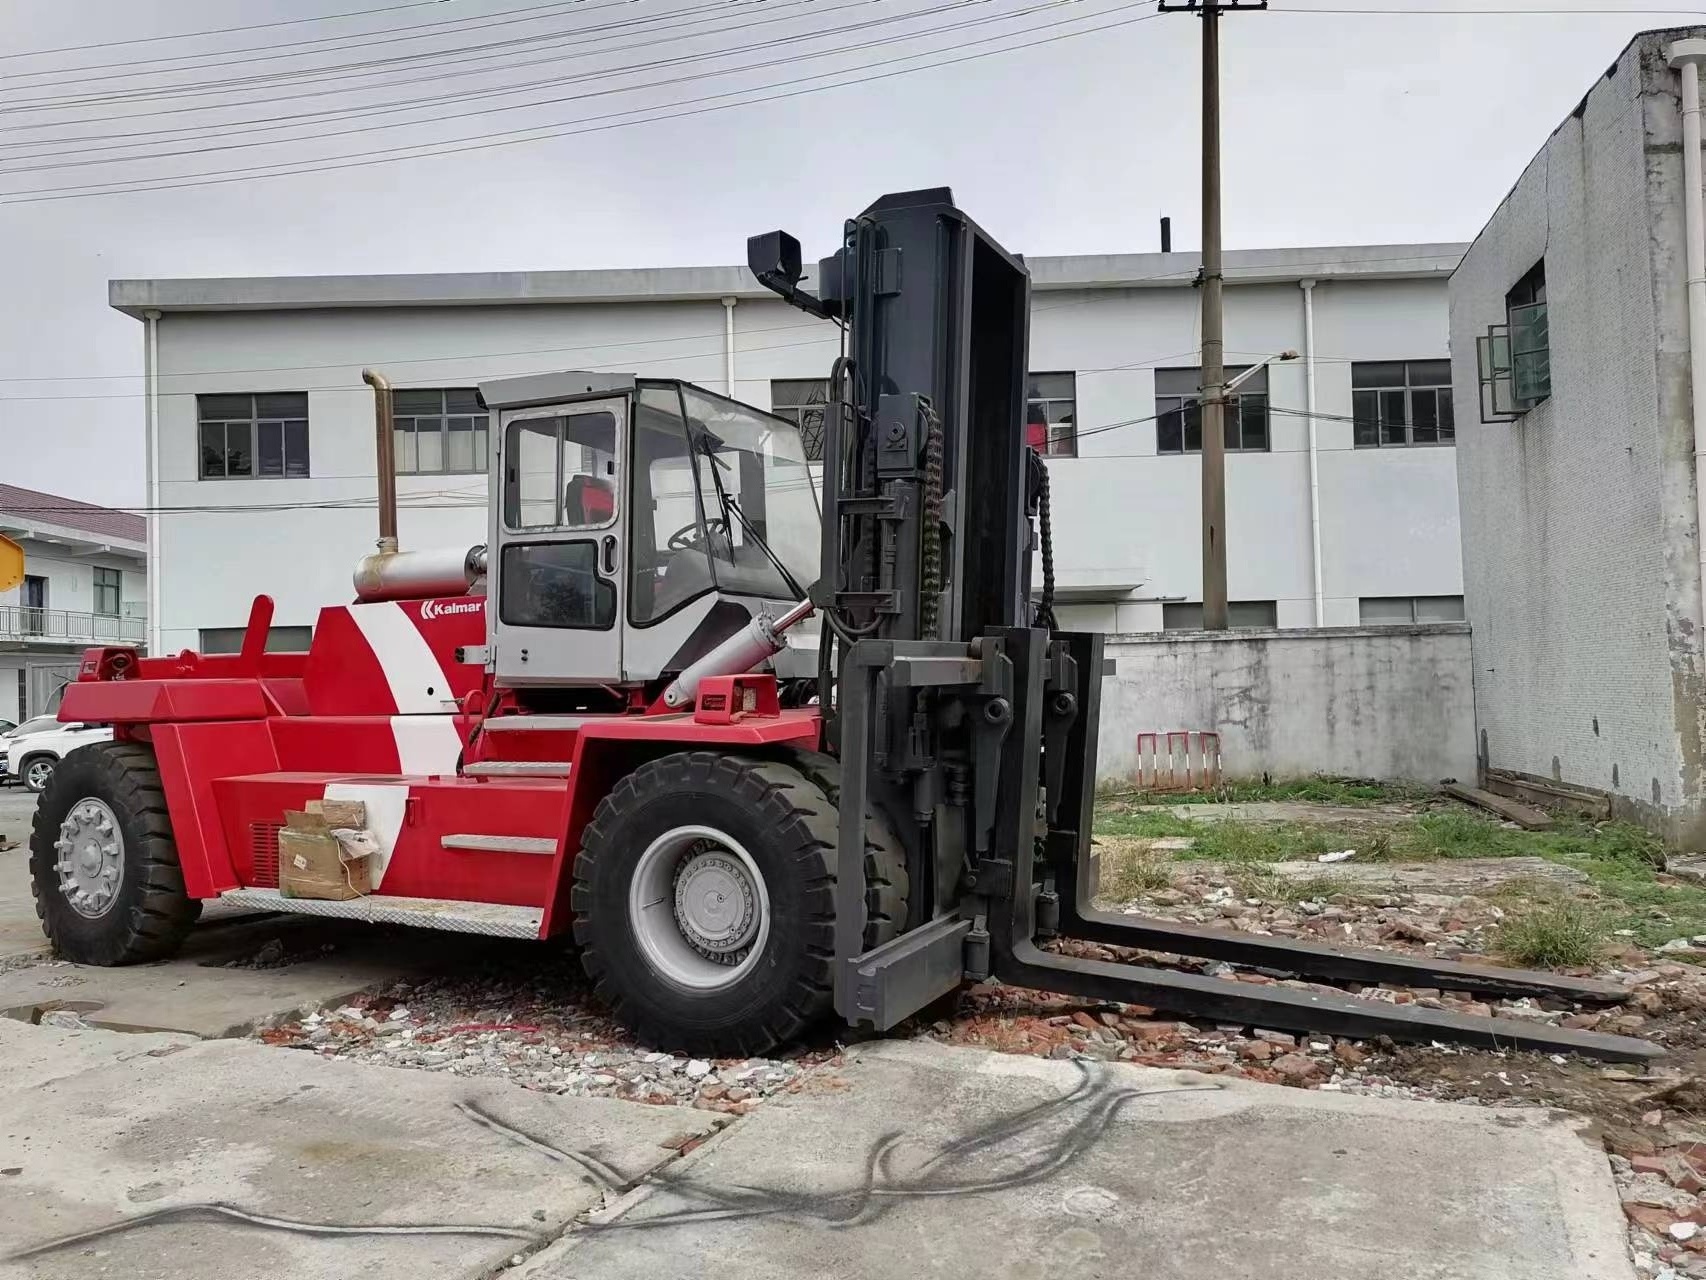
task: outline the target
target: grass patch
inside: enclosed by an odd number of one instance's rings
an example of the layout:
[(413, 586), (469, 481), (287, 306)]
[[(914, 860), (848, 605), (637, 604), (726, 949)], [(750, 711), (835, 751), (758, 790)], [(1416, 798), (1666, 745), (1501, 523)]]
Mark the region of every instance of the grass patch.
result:
[(1519, 965), (1552, 967), (1590, 965), (1600, 957), (1608, 940), (1605, 922), (1597, 910), (1581, 903), (1565, 900), (1528, 910), (1502, 923), (1495, 934), (1494, 945), (1501, 954)]
[(1172, 887), (1175, 873), (1168, 863), (1157, 857), (1127, 854), (1111, 860), (1104, 859), (1099, 887), (1102, 895), (1112, 899), (1129, 900), (1148, 892), (1163, 890)]
[(1207, 824), (1177, 818), (1167, 812), (1155, 811), (1129, 812), (1097, 812), (1094, 821), (1094, 833), (1098, 835), (1123, 836), (1139, 838), (1155, 838), (1185, 836), (1197, 836)]
[(1431, 794), (1431, 789), (1411, 784), (1339, 777), (1318, 776), (1277, 780), (1244, 779), (1226, 781), (1213, 790), (1201, 792), (1150, 792), (1111, 780), (1098, 785), (1097, 794), (1105, 803), (1178, 805), (1257, 802), (1262, 801), (1299, 801), (1347, 807), (1363, 807), (1422, 799)]

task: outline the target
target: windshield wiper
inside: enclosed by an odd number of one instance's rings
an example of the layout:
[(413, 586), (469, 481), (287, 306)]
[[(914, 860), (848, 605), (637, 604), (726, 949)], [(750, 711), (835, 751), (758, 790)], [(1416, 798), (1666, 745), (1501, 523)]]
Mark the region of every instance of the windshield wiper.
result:
[(807, 593), (744, 514), (735, 499), (723, 492), (719, 483), (719, 490), (725, 509), (732, 511), (755, 544), (765, 553), (795, 597), (801, 600), (806, 599)]

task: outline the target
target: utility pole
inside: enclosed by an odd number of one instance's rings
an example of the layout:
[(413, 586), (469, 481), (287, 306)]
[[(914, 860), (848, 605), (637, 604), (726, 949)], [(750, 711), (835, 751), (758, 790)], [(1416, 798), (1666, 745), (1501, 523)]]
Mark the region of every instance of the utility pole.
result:
[(1202, 20), (1202, 231), (1200, 284), (1201, 292), (1201, 423), (1203, 628), (1223, 631), (1228, 625), (1225, 519), (1225, 419), (1227, 404), (1223, 339), (1223, 280), (1221, 229), (1219, 50), (1219, 14), (1224, 11), (1267, 9), (1267, 0), (1158, 0), (1160, 12), (1194, 12)]

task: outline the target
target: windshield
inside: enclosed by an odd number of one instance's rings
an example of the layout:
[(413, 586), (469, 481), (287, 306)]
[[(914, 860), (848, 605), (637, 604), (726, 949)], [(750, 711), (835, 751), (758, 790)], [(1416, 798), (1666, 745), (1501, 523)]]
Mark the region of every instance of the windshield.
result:
[(41, 716), (23, 722), (9, 735), (15, 739), (62, 727), (55, 716)]
[[(796, 427), (741, 404), (685, 385), (681, 388), (706, 531), (705, 546), (718, 589), (724, 592), (793, 599), (818, 577), (821, 527), (815, 484)], [(797, 583), (798, 591), (778, 567), (777, 561)]]

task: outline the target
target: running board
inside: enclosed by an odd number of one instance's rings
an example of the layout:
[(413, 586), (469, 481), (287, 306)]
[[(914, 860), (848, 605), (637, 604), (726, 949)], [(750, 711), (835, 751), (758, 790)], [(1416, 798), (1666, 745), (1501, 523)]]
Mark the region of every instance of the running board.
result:
[(1296, 976), (1337, 982), (1384, 983), (1513, 996), (1555, 997), (1586, 1004), (1616, 1004), (1629, 996), (1628, 988), (1604, 980), (1449, 962), (1403, 954), (1359, 951), (1334, 945), (1243, 933), (1228, 929), (1085, 909), (1074, 919), (1063, 919), (1059, 932), (1064, 936), (1109, 945), (1126, 946), (1273, 970)]
[(551, 856), (556, 853), (558, 841), (553, 838), (504, 835), (453, 834), (441, 837), (440, 844), (443, 849), (454, 850), (514, 853)]
[(572, 765), (568, 762), (546, 761), (486, 761), (464, 765), (463, 775), (473, 777), (533, 777), (566, 778), (570, 776)]
[(1045, 953), (1029, 942), (1020, 942), (997, 964), (995, 977), (1007, 983), (1087, 998), (1139, 1004), (1184, 1014), (1194, 1020), (1249, 1025), (1299, 1033), (1366, 1039), (1384, 1036), (1394, 1040), (1425, 1043), (1436, 1040), (1500, 1050), (1526, 1050), (1547, 1053), (1571, 1052), (1611, 1061), (1661, 1058), (1663, 1047), (1642, 1040), (1521, 1020), (1462, 1015), (1411, 1004), (1400, 1005), (1343, 994), (1330, 994)]
[(437, 899), (371, 895), (345, 900), (331, 900), (289, 897), (270, 889), (233, 889), (220, 894), (219, 902), (253, 909), (313, 916), (358, 920), (376, 924), (410, 925), (453, 932), (515, 938), (538, 939), (543, 921), (543, 908)]

